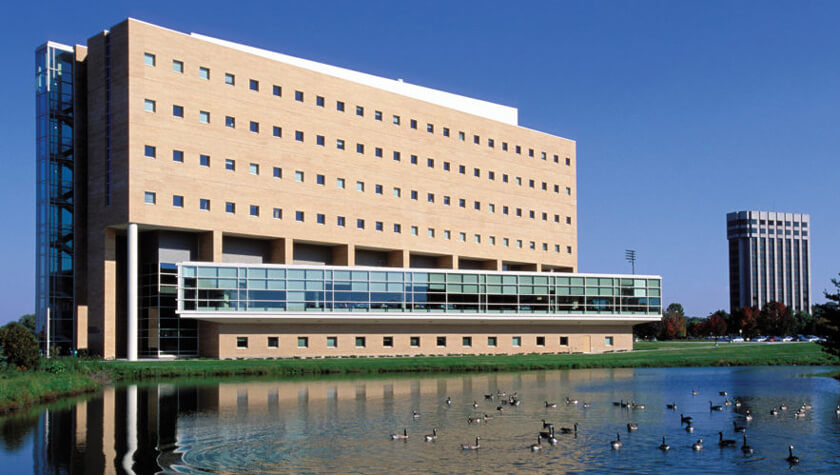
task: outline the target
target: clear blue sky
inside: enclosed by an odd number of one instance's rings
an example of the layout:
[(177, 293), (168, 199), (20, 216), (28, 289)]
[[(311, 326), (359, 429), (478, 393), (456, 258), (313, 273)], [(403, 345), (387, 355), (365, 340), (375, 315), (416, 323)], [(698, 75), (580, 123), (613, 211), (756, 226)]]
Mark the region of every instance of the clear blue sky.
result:
[(0, 30), (5, 56), (0, 86), (3, 171), (0, 175), (0, 261), (5, 266), (0, 275), (0, 323), (34, 309), (34, 49), (45, 40), (76, 44), (130, 16), (181, 31), (201, 33), (327, 63), (517, 107), (521, 125), (578, 141), (579, 235), (581, 272), (629, 272), (623, 249), (638, 250), (637, 272), (663, 275), (665, 302), (682, 302), (688, 314), (704, 316), (719, 308), (729, 308), (725, 214), (733, 210), (754, 209), (811, 213), (813, 296), (817, 303), (840, 270), (840, 106), (840, 2), (678, 2), (666, 1), (492, 2), (488, 1), (358, 2), (168, 1), (130, 2), (17, 2), (5, 8)]

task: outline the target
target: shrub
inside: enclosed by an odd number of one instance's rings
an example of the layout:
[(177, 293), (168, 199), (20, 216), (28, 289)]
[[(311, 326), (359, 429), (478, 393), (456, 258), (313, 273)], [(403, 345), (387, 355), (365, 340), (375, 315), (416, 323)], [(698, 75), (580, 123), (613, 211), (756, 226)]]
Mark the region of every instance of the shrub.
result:
[(38, 367), (40, 357), (38, 343), (33, 334), (25, 327), (17, 322), (11, 322), (0, 329), (0, 345), (8, 363), (16, 366), (20, 369), (34, 369)]

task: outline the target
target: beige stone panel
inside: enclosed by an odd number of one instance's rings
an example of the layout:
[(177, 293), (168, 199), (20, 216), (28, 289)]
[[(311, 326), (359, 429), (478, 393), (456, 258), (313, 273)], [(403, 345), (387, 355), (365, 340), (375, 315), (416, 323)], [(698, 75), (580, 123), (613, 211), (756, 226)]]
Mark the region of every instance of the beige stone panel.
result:
[(76, 308), (76, 317), (74, 333), (74, 347), (79, 350), (84, 349), (88, 349), (88, 307), (85, 305), (78, 305)]

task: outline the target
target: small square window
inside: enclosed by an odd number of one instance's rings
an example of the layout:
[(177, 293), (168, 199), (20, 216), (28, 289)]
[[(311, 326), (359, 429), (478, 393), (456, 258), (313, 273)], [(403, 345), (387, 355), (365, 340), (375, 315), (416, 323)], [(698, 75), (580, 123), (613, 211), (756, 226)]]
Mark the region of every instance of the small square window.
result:
[(430, 238), (434, 238), (435, 236), (435, 230), (432, 228), (428, 228), (427, 233), (428, 237)]
[(605, 336), (605, 346), (609, 347), (613, 346), (614, 342), (614, 337), (612, 336)]
[(318, 213), (317, 215), (316, 213), (316, 223), (318, 224), (322, 224), (322, 225), (326, 223), (325, 214)]
[(282, 219), (282, 209), (280, 208), (274, 208), (272, 214), (273, 218), (276, 219)]
[(480, 169), (478, 168), (474, 168), (474, 177), (480, 178)]
[(480, 144), (480, 136), (476, 135), (474, 135), (473, 141), (474, 139), (474, 144)]
[(147, 204), (152, 204), (152, 205), (156, 204), (156, 194), (153, 192), (148, 192), (148, 191), (144, 193), (144, 202)]
[(267, 337), (267, 347), (270, 348), (275, 348), (275, 349), (279, 347), (279, 338), (277, 337)]
[(393, 196), (399, 198), (401, 197), (401, 189), (398, 187), (394, 187), (393, 190)]
[(421, 341), (419, 336), (411, 336), (410, 339), (410, 346), (413, 347), (419, 347)]
[(336, 145), (337, 149), (342, 150), (346, 149), (345, 148), (345, 141), (342, 139), (337, 139), (336, 141)]
[(393, 347), (393, 337), (391, 336), (384, 336), (383, 339), (383, 347), (389, 347), (387, 348)]
[(490, 347), (496, 347), (497, 345), (497, 337), (493, 336), (491, 336), (487, 338), (487, 345)]
[(326, 339), (326, 346), (330, 348), (334, 348), (337, 347), (338, 338), (335, 336), (328, 336)]
[(548, 244), (546, 243), (542, 243), (542, 249), (543, 251), (547, 251), (548, 249)]
[(210, 113), (205, 111), (200, 111), (199, 114), (199, 119), (201, 123), (210, 123)]
[(495, 213), (495, 204), (491, 203), (489, 205), (488, 203), (488, 208), (489, 212), (494, 213)]
[(278, 178), (278, 179), (282, 178), (282, 168), (278, 167), (273, 167), (273, 172), (272, 170), (273, 176), (274, 178)]
[(249, 82), (249, 89), (253, 91), (259, 91), (259, 81), (252, 79), (250, 79)]
[(444, 162), (443, 165), (443, 170), (446, 171), (450, 171), (450, 162)]
[(345, 106), (344, 102), (340, 101), (337, 101), (336, 104), (336, 110), (342, 112), (346, 111), (345, 110)]
[(249, 212), (250, 216), (258, 217), (259, 215), (259, 206), (255, 205), (250, 205), (250, 207)]
[(460, 199), (459, 200), (459, 207), (464, 208), (465, 208), (466, 202), (466, 200), (462, 198)]
[(259, 123), (254, 121), (250, 121), (249, 128), (250, 132), (255, 133), (259, 133)]
[(184, 200), (183, 196), (179, 195), (173, 195), (173, 207), (183, 208), (183, 201)]
[(357, 229), (365, 229), (365, 223), (364, 219), (357, 219)]
[(322, 135), (316, 135), (316, 145), (320, 146), (324, 146), (325, 144), (325, 137)]
[(536, 339), (536, 345), (539, 346), (545, 346), (545, 340), (546, 340), (545, 336), (537, 336)]
[(495, 139), (488, 139), (487, 143), (489, 148), (494, 148), (495, 143), (494, 140)]
[(529, 210), (529, 218), (531, 219), (535, 219), (535, 211), (533, 210)]
[(272, 133), (274, 137), (282, 138), (282, 128), (278, 126), (273, 126)]
[(494, 236), (489, 236), (489, 241), (490, 245), (495, 245), (496, 243), (496, 237)]
[(322, 96), (316, 96), (316, 106), (320, 107), (324, 107), (325, 105), (325, 98)]
[(252, 164), (249, 164), (249, 173), (252, 175), (259, 175), (259, 164), (254, 163), (250, 163)]
[(515, 347), (521, 347), (521, 336), (513, 336), (512, 339), (512, 346)]
[(207, 211), (211, 210), (210, 209), (210, 200), (208, 199), (200, 199), (200, 210)]
[(413, 129), (417, 129), (417, 121), (415, 119), (411, 119), (410, 122), (410, 127)]
[(398, 234), (401, 233), (401, 225), (397, 223), (396, 222), (393, 226), (393, 232)]
[(491, 180), (495, 180), (495, 172), (493, 171), (489, 171), (488, 174), (488, 179)]
[(515, 153), (517, 154), (521, 154), (521, 147), (520, 145), (516, 145), (515, 148)]
[(357, 143), (356, 146), (356, 152), (359, 154), (364, 154), (364, 144)]
[(176, 162), (183, 163), (184, 159), (184, 155), (183, 151), (177, 150), (173, 150), (172, 158), (174, 162)]
[(309, 341), (308, 337), (303, 336), (299, 336), (297, 339), (297, 347), (300, 348), (308, 348)]
[(305, 220), (305, 213), (302, 211), (296, 211), (295, 214), (295, 220), (298, 222), (304, 222)]
[(325, 176), (321, 174), (317, 174), (316, 177), (316, 184), (321, 186), (325, 185)]
[(569, 337), (565, 336), (561, 336), (560, 339), (560, 345), (563, 346), (568, 346), (569, 342)]
[(572, 248), (571, 246), (567, 246), (566, 251), (567, 249), (567, 254), (572, 254)]
[(502, 142), (502, 150), (504, 151), (508, 151), (508, 143), (506, 142)]
[(383, 222), (379, 221), (376, 221), (375, 224), (375, 230), (379, 232), (381, 232), (384, 230), (384, 226)]
[(571, 160), (568, 156), (567, 158), (566, 156), (565, 161), (566, 166), (570, 166), (571, 164)]
[(458, 136), (459, 140), (461, 141), (465, 141), (465, 132), (461, 131), (459, 131)]
[(346, 188), (345, 187), (345, 179), (343, 178), (337, 178), (336, 180), (336, 184), (337, 188), (342, 189)]
[(418, 227), (416, 226), (411, 226), (410, 231), (411, 235), (413, 236), (417, 236), (418, 234)]
[(522, 210), (521, 208), (517, 208), (516, 211), (516, 215), (517, 217), (521, 217), (522, 215)]
[(444, 239), (446, 240), (450, 240), (451, 238), (451, 231), (449, 230), (444, 230)]
[(480, 244), (481, 242), (481, 235), (479, 234), (475, 234), (474, 237), (474, 241), (476, 244)]
[(542, 160), (546, 160), (547, 158), (547, 156), (546, 152), (541, 152), (541, 158)]
[(235, 85), (235, 77), (233, 74), (229, 73), (225, 73), (224, 80), (226, 85), (231, 85), (231, 86)]
[(569, 224), (573, 224), (572, 223), (571, 217), (566, 217), (566, 224), (571, 225)]
[(156, 64), (156, 57), (154, 54), (150, 53), (144, 53), (144, 64), (150, 66), (155, 66)]
[(555, 243), (554, 248), (555, 253), (559, 253), (560, 251), (560, 245)]
[(152, 113), (156, 112), (156, 103), (154, 100), (148, 99), (144, 99), (144, 110), (147, 112), (152, 112)]
[(360, 181), (357, 181), (356, 184), (356, 190), (359, 192), (364, 192), (365, 188), (365, 186), (364, 182)]
[(505, 247), (509, 247), (509, 238), (505, 238), (507, 237), (503, 238), (503, 246)]
[(418, 192), (415, 190), (411, 190), (410, 194), (410, 198), (413, 200), (417, 200), (418, 198)]
[(303, 171), (295, 171), (295, 181), (298, 182), (303, 182), (305, 177), (305, 175)]
[(382, 112), (380, 111), (375, 111), (374, 118), (378, 121), (382, 121)]
[(471, 347), (472, 345), (472, 337), (468, 336), (464, 336), (463, 338), (462, 336), (462, 346), (465, 347)]
[(375, 156), (379, 158), (382, 158), (383, 154), (383, 152), (382, 148), (378, 147), (376, 147), (375, 150)]
[(505, 215), (508, 215), (509, 213), (509, 207), (507, 205), (503, 205), (502, 209), (502, 213)]
[(414, 165), (417, 165), (418, 161), (418, 157), (415, 155), (411, 155), (410, 158), (410, 163)]
[(235, 214), (235, 203), (231, 202), (226, 202), (225, 207), (225, 209), (226, 213)]
[(434, 133), (434, 125), (430, 123), (428, 123), (426, 128), (428, 133)]
[(529, 249), (534, 250), (535, 250), (535, 243), (534, 241), (530, 241), (529, 244)]
[(437, 336), (436, 339), (436, 346), (439, 347), (445, 347), (446, 345), (446, 337), (444, 336)]
[(570, 196), (571, 194), (571, 189), (570, 187), (566, 187), (566, 194)]
[(515, 181), (516, 185), (521, 186), (522, 184), (522, 178), (520, 177), (516, 177)]
[(375, 193), (380, 195), (383, 194), (383, 186), (380, 184), (375, 184)]
[(443, 199), (443, 203), (445, 206), (449, 206), (450, 204), (451, 198), (448, 196), (444, 196)]
[(304, 133), (301, 131), (296, 131), (295, 134), (295, 140), (299, 142), (303, 142), (304, 140)]
[(503, 174), (502, 179), (502, 180), (504, 183), (508, 183), (509, 181), (509, 176), (507, 174)]
[(460, 232), (459, 235), (459, 241), (464, 242), (466, 241), (466, 233), (464, 232)]
[(474, 209), (478, 211), (481, 209), (481, 205), (480, 202), (476, 201), (474, 203)]
[(229, 128), (235, 128), (235, 117), (230, 116), (226, 116), (225, 119), (225, 126)]
[(203, 67), (199, 67), (199, 78), (205, 80), (209, 80), (210, 78), (210, 72), (209, 68)]
[(273, 85), (273, 86), (272, 92), (274, 96), (282, 97), (282, 87), (278, 85)]
[(341, 227), (345, 227), (346, 225), (346, 218), (342, 216), (337, 216), (337, 226)]
[(553, 188), (554, 193), (559, 193), (559, 185), (555, 184)]
[(432, 203), (436, 202), (435, 201), (435, 195), (432, 193), (427, 193), (427, 202)]
[(529, 186), (530, 188), (534, 188), (535, 184), (535, 181), (533, 179), (529, 179)]
[(152, 158), (156, 158), (156, 146), (146, 145), (144, 147), (144, 153), (145, 157)]
[(450, 136), (450, 129), (445, 127), (443, 129), (443, 136), (448, 137)]
[(400, 125), (400, 118), (398, 115), (394, 115), (392, 119), (392, 123), (395, 125)]
[(241, 349), (245, 349), (248, 348), (248, 337), (238, 337), (237, 336), (236, 341), (237, 348)]
[(225, 159), (225, 169), (231, 171), (235, 171), (235, 160), (229, 159)]
[(364, 116), (364, 108), (361, 106), (356, 106), (356, 115), (359, 116)]
[(430, 168), (434, 168), (434, 159), (428, 158), (427, 161), (427, 167)]
[(459, 165), (459, 173), (461, 174), (465, 174), (465, 166), (463, 165)]
[(184, 116), (184, 110), (183, 106), (177, 105), (173, 105), (172, 112), (172, 113), (174, 117), (183, 118)]
[(304, 93), (301, 91), (295, 91), (295, 100), (299, 102), (303, 102), (304, 100)]
[(528, 155), (530, 156), (528, 157), (534, 157), (534, 151), (533, 149), (529, 149)]

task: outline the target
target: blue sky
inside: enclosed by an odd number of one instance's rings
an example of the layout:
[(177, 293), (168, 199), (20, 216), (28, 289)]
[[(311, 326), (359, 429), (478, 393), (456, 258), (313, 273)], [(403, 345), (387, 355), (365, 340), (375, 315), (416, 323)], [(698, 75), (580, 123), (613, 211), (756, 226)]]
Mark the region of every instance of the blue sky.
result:
[(817, 303), (840, 270), (840, 166), (840, 54), (840, 2), (680, 2), (662, 1), (494, 2), (490, 1), (358, 2), (286, 2), (148, 1), (138, 2), (13, 2), (0, 20), (0, 37), (6, 53), (0, 87), (3, 171), (0, 175), (0, 261), (6, 266), (0, 274), (1, 323), (34, 309), (34, 49), (45, 40), (76, 44), (130, 16), (184, 32), (197, 32), (297, 56), (517, 107), (521, 125), (578, 141), (579, 265), (581, 272), (630, 272), (623, 251), (629, 247), (638, 250), (637, 272), (663, 275), (665, 302), (682, 302), (688, 314), (703, 316), (719, 308), (729, 308), (725, 214), (733, 210), (754, 209), (811, 213), (813, 297)]

